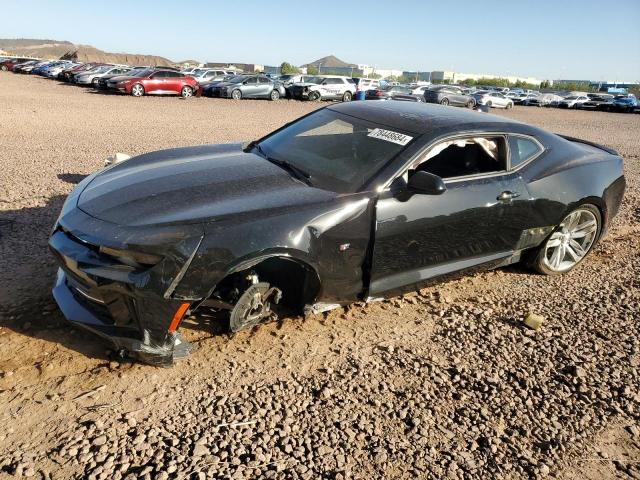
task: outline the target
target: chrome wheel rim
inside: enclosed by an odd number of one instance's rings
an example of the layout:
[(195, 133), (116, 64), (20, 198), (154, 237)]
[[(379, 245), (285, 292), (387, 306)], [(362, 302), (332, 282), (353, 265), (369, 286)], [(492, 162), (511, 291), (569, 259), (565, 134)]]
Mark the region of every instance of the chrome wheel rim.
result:
[(135, 85), (132, 90), (135, 97), (136, 96), (141, 96), (142, 94), (142, 87), (139, 85)]
[(271, 93), (271, 98), (274, 100), (278, 99), (279, 95), (274, 89)]
[(240, 92), (236, 90), (232, 94), (232, 98), (236, 100), (239, 100), (241, 96)]
[(569, 270), (582, 260), (589, 251), (595, 240), (598, 228), (598, 222), (594, 213), (586, 209), (577, 209), (566, 217), (555, 232), (550, 237), (545, 246), (543, 262), (546, 267), (555, 272), (561, 272)]
[(183, 97), (190, 97), (192, 94), (191, 89), (187, 87), (184, 87), (182, 93)]

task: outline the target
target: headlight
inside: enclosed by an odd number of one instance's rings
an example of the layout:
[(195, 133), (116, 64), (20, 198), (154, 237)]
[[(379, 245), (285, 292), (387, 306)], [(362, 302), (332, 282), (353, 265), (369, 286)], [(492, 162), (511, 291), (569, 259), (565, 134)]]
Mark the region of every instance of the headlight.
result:
[(103, 246), (99, 246), (99, 252), (114, 258), (125, 264), (133, 267), (148, 266), (156, 265), (158, 263), (162, 260), (161, 256), (127, 250), (116, 249)]

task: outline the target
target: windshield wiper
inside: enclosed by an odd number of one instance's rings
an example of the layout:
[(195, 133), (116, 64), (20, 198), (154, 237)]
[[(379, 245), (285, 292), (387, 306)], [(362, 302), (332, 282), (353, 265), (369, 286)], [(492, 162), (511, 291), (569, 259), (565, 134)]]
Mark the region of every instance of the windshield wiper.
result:
[(268, 155), (264, 150), (258, 142), (255, 147), (262, 156), (267, 160), (277, 165), (293, 174), (297, 178), (307, 184), (311, 186), (312, 185), (310, 181), (311, 175), (304, 170), (286, 161), (274, 158)]

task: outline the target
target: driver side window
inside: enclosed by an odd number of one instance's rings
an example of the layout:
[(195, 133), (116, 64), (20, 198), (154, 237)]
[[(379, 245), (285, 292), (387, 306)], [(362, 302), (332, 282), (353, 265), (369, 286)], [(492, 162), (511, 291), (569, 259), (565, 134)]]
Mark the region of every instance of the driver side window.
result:
[(491, 137), (470, 137), (444, 141), (434, 146), (420, 159), (409, 168), (406, 180), (416, 171), (425, 171), (446, 179), (494, 173), (506, 171), (506, 143), (504, 137), (498, 136)]

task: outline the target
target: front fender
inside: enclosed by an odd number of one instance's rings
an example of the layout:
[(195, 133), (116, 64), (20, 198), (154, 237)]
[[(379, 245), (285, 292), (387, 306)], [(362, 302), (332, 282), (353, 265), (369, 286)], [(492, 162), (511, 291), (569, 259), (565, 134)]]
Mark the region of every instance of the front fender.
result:
[(186, 274), (174, 292), (178, 298), (196, 300), (206, 298), (219, 282), (231, 273), (248, 268), (265, 259), (276, 256), (285, 256), (306, 264), (313, 268), (321, 281), (322, 300), (341, 301), (351, 301), (357, 299), (364, 289), (364, 266), (369, 251), (374, 205), (374, 199), (368, 194), (354, 194), (339, 197), (334, 201), (303, 207), (278, 214), (262, 214), (258, 217), (215, 222), (205, 226), (205, 236)]

